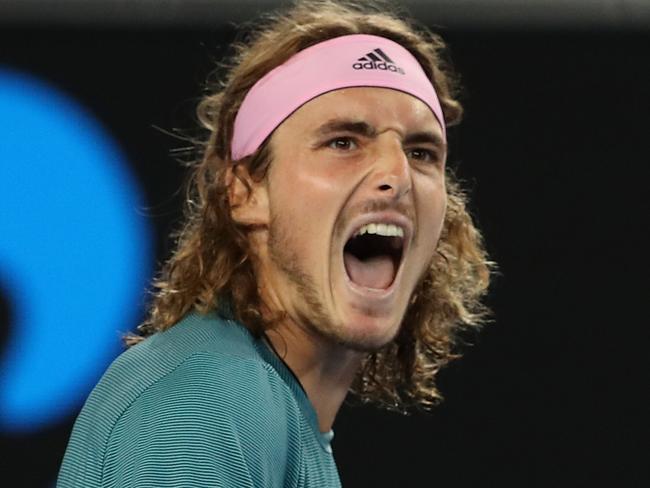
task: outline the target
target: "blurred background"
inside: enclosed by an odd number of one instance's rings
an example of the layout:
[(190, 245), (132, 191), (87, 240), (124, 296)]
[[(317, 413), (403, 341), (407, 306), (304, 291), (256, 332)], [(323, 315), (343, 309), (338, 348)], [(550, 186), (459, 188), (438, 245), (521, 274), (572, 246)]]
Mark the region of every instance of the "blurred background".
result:
[[(444, 370), (439, 381), (446, 400), (431, 413), (403, 416), (347, 404), (336, 419), (334, 449), (344, 486), (547, 487), (648, 487), (647, 312), (649, 303), (647, 254), (650, 79), (650, 0), (416, 0), (402, 2), (416, 18), (444, 36), (464, 85), (465, 122), (451, 133), (450, 163), (471, 192), (471, 209), (500, 268), (489, 297), (495, 321), (468, 339), (464, 357)], [(0, 7), (0, 469), (3, 486), (52, 487), (77, 413), (106, 366), (123, 350), (119, 338), (143, 319), (148, 282), (172, 249), (168, 236), (180, 221), (186, 172), (177, 159), (190, 144), (173, 134), (197, 135), (194, 108), (204, 83), (237, 34), (236, 26), (287, 1), (143, 0), (1, 0)]]

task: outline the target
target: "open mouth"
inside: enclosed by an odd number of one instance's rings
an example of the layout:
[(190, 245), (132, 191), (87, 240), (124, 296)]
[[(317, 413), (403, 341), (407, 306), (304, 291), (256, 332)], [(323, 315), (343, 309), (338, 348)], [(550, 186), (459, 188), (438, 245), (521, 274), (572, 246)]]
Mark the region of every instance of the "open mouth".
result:
[(390, 224), (370, 224), (364, 226), (347, 241), (344, 247), (343, 253), (345, 269), (350, 280), (355, 284), (362, 287), (374, 289), (388, 289), (395, 279), (403, 255), (404, 233), (400, 227)]

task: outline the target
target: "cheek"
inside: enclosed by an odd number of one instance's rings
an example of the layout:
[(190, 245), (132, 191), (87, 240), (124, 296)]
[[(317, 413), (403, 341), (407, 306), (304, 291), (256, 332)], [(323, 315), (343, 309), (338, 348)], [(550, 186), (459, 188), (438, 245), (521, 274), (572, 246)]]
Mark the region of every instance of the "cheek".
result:
[(418, 210), (420, 223), (419, 230), (421, 234), (420, 239), (422, 241), (424, 249), (434, 252), (441, 232), (443, 227), (447, 208), (447, 196), (444, 185), (435, 185), (426, 193), (420, 195), (425, 197), (420, 199), (420, 204)]
[(329, 250), (333, 232), (342, 207), (345, 202), (345, 183), (322, 169), (317, 168), (313, 161), (301, 161), (301, 165), (297, 164), (281, 175), (278, 171), (270, 186), (272, 190), (271, 205), (271, 212), (278, 221), (282, 222), (282, 228), (290, 237), (292, 247), (306, 259), (317, 258)]
[(428, 266), (433, 258), (436, 251), (444, 223), (447, 202), (446, 195), (437, 194), (430, 196), (429, 200), (421, 204), (418, 209), (418, 217), (419, 221), (418, 230), (418, 235), (416, 239), (416, 259), (419, 266)]
[(350, 178), (346, 177), (337, 165), (317, 160), (312, 160), (295, 171), (293, 180), (296, 185), (300, 185), (301, 191), (314, 199), (319, 198), (323, 199), (334, 200), (344, 191), (346, 184), (349, 184)]
[(297, 218), (311, 227), (320, 228), (331, 231), (331, 226), (337, 218), (349, 192), (348, 187), (352, 186), (351, 178), (346, 177), (338, 170), (334, 164), (328, 164), (322, 161), (305, 159), (301, 160), (301, 164), (295, 165), (290, 177), (286, 178), (282, 183), (282, 198), (285, 208), (290, 208), (292, 213), (296, 214)]
[(434, 210), (434, 221), (437, 225), (435, 227), (436, 231), (435, 236), (436, 241), (437, 241), (441, 233), (444, 223), (446, 215), (447, 207), (447, 197), (445, 193), (439, 200)]

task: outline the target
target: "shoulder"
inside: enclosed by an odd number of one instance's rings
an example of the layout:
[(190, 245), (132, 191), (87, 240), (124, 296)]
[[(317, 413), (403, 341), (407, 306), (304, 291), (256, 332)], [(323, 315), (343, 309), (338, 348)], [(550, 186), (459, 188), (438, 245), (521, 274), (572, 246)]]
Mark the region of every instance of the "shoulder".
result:
[[(118, 403), (125, 408), (145, 392), (161, 382), (158, 388), (171, 382), (181, 383), (191, 377), (193, 382), (227, 380), (224, 376), (217, 373), (221, 370), (232, 369), (235, 374), (238, 368), (232, 365), (247, 365), (242, 368), (242, 375), (246, 370), (250, 381), (272, 380), (264, 362), (256, 351), (255, 340), (245, 328), (233, 322), (226, 321), (213, 314), (205, 315), (191, 314), (166, 331), (155, 334), (139, 344), (130, 348), (118, 357), (110, 366), (90, 396), (88, 404), (97, 399), (104, 405), (106, 400)], [(258, 374), (251, 374), (253, 370)]]
[[(119, 479), (126, 473), (143, 473), (155, 480), (173, 468), (176, 477), (187, 479), (208, 478), (225, 482), (225, 486), (231, 486), (237, 480), (250, 480), (251, 486), (281, 486), (285, 477), (299, 463), (289, 457), (294, 450), (290, 446), (300, 442), (298, 413), (292, 398), (284, 388), (282, 382), (260, 362), (248, 358), (201, 351), (188, 356), (175, 368), (146, 389), (120, 415), (108, 437), (102, 463), (104, 480)], [(137, 466), (130, 470), (124, 458), (137, 458)]]
[[(261, 360), (214, 351), (197, 351), (185, 357), (172, 368), (141, 391), (125, 410), (143, 409), (142, 414), (153, 415), (165, 414), (161, 407), (167, 406), (169, 415), (181, 410), (210, 412), (215, 415), (229, 417), (236, 420), (242, 417), (248, 421), (253, 421), (260, 417), (266, 418), (281, 414), (290, 407), (291, 393), (272, 368)], [(278, 401), (284, 397), (288, 402)]]
[[(296, 461), (288, 458), (294, 450), (288, 447), (299, 441), (299, 408), (289, 388), (270, 365), (263, 360), (256, 351), (254, 339), (243, 327), (214, 318), (197, 316), (186, 319), (164, 333), (155, 335), (121, 355), (110, 367), (89, 398), (75, 425), (69, 448), (72, 454), (84, 451), (83, 457), (102, 471), (96, 474), (104, 480), (116, 479), (128, 472), (164, 472), (172, 465), (189, 477), (198, 475), (194, 468), (199, 464), (209, 472), (221, 476), (242, 476), (252, 470), (252, 479), (272, 480)], [(76, 457), (73, 464), (86, 463)]]
[(246, 358), (202, 351), (187, 357), (173, 369), (143, 390), (119, 415), (110, 434), (111, 442), (117, 445), (131, 442), (130, 437), (148, 432), (153, 443), (163, 439), (182, 438), (189, 442), (178, 442), (186, 446), (199, 439), (224, 445), (238, 438), (244, 451), (250, 447), (257, 448), (289, 441), (291, 425), (297, 416), (297, 410), (291, 394), (281, 380), (261, 362)]
[[(115, 403), (114, 413), (122, 414), (150, 401), (160, 405), (170, 402), (183, 404), (187, 409), (209, 409), (237, 416), (242, 410), (246, 413), (255, 406), (267, 406), (258, 414), (268, 416), (290, 407), (293, 399), (289, 389), (271, 366), (261, 358), (256, 348), (256, 341), (244, 327), (233, 322), (223, 320), (213, 314), (205, 315), (191, 314), (167, 331), (154, 335), (122, 354), (110, 367), (87, 402), (104, 408), (109, 403)], [(240, 408), (232, 408), (237, 403)]]

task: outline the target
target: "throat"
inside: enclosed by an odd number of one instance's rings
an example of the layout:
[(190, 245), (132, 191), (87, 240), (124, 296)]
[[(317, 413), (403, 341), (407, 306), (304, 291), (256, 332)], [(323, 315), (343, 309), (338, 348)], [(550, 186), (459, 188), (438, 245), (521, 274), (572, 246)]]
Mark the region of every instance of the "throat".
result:
[(391, 285), (394, 279), (396, 271), (396, 266), (392, 257), (387, 254), (379, 254), (362, 260), (358, 258), (353, 254), (349, 252), (344, 252), (344, 262), (347, 273), (352, 282), (362, 287), (377, 289), (386, 289)]

